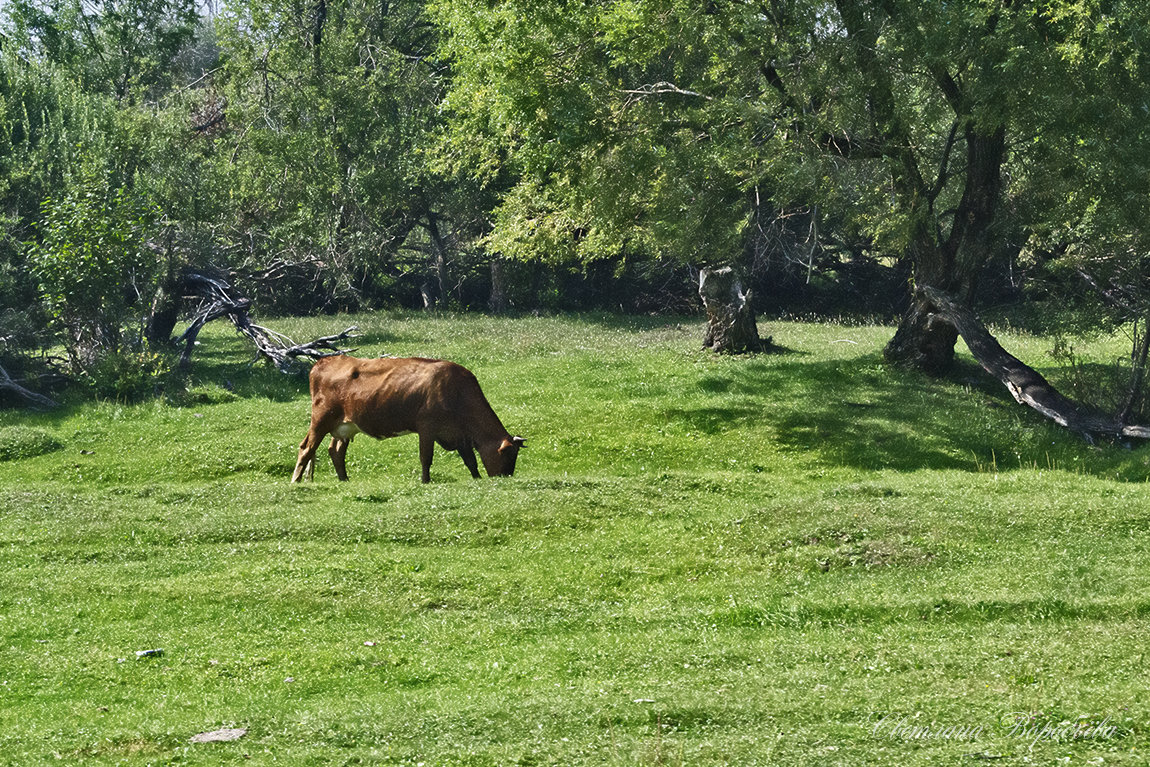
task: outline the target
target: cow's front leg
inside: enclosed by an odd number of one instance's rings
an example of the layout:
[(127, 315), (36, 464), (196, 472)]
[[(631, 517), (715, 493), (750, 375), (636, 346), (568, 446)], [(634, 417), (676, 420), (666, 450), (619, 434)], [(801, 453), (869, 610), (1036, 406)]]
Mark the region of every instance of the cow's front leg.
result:
[(306, 477), (310, 482), (313, 478), (316, 449), (323, 437), (313, 427), (300, 445), (297, 462), (290, 482), (295, 483)]
[(422, 483), (430, 483), (430, 469), (433, 457), (435, 441), (431, 434), (419, 434), (420, 451), (420, 455), (422, 470)]
[(329, 447), (329, 454), (338, 477), (339, 481), (348, 481), (345, 459), (348, 447), (351, 441), (350, 437), (345, 439), (336, 437), (333, 433), (331, 445)]
[(459, 448), (458, 452), (466, 466), (469, 470), (473, 478), (480, 478), (477, 461), (474, 451), (469, 441)]

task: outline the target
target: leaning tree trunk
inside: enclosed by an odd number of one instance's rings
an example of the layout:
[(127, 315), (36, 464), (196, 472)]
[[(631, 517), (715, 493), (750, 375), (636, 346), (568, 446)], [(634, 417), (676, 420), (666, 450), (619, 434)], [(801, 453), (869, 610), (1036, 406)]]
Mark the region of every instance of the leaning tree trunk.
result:
[(985, 370), (1002, 382), (1017, 402), (1028, 406), (1060, 425), (1069, 428), (1091, 441), (1094, 437), (1118, 437), (1150, 439), (1150, 427), (1126, 424), (1123, 415), (1109, 417), (1093, 412), (1058, 392), (1042, 375), (1013, 356), (1004, 349), (970, 309), (942, 292), (924, 287), (925, 298), (931, 302), (939, 315), (956, 328), (975, 358)]
[(30, 403), (34, 408), (49, 409), (58, 407), (58, 403), (46, 396), (32, 391), (24, 387), (12, 378), (4, 367), (0, 364), (0, 392), (10, 392)]
[(755, 316), (750, 301), (750, 290), (744, 292), (740, 281), (732, 268), (724, 267), (716, 270), (704, 269), (700, 271), (699, 292), (707, 313), (707, 326), (703, 346), (716, 352), (737, 353), (762, 351), (765, 343), (759, 338)]

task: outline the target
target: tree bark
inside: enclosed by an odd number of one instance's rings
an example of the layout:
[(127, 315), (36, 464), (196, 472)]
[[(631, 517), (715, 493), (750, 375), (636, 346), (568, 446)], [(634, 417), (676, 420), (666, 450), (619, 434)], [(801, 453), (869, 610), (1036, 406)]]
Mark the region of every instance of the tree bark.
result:
[(1039, 373), (1007, 352), (998, 342), (970, 309), (946, 294), (930, 287), (920, 289), (940, 316), (956, 328), (975, 358), (985, 370), (1004, 384), (1016, 401), (1030, 407), (1056, 423), (1078, 433), (1091, 442), (1095, 437), (1150, 439), (1150, 427), (1125, 424), (1120, 417), (1110, 417), (1094, 412), (1061, 394)]
[(763, 350), (764, 342), (759, 338), (755, 316), (750, 300), (750, 291), (744, 292), (740, 281), (732, 268), (724, 267), (716, 270), (704, 269), (700, 271), (699, 292), (707, 313), (707, 326), (703, 346), (716, 352), (731, 353), (755, 352)]
[(505, 264), (502, 258), (497, 257), (492, 260), (490, 265), (491, 283), (491, 290), (488, 305), (490, 311), (497, 314), (505, 313), (507, 306)]

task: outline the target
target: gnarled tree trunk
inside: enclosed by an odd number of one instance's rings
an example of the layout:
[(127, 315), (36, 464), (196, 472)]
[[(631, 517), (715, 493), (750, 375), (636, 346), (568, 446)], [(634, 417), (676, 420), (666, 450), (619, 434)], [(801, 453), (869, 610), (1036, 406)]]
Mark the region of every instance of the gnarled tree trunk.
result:
[(929, 224), (936, 216), (921, 215), (914, 235), (911, 254), (914, 280), (910, 305), (904, 314), (894, 336), (883, 351), (889, 362), (910, 365), (931, 373), (942, 373), (953, 363), (954, 349), (959, 333), (946, 313), (939, 313), (930, 296), (937, 290), (963, 306), (969, 306), (973, 298), (978, 274), (990, 257), (992, 249), (992, 229), (1001, 195), (1001, 169), (1005, 156), (1005, 129), (1001, 126), (989, 132), (980, 132), (972, 121), (967, 121), (964, 133), (966, 152), (966, 174), (962, 197), (945, 241), (937, 242), (937, 234)]
[(744, 292), (739, 278), (730, 266), (714, 270), (704, 269), (700, 271), (699, 292), (707, 313), (707, 327), (703, 346), (716, 352), (735, 353), (762, 351), (764, 343), (759, 337), (754, 312), (751, 306), (749, 290)]

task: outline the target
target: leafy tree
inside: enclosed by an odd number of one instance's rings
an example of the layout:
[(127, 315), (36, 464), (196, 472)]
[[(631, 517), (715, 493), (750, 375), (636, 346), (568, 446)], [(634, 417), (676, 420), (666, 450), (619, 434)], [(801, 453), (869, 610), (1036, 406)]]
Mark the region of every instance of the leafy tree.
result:
[(10, 0), (7, 4), (8, 27), (14, 44), (31, 60), (48, 60), (77, 74), (87, 90), (113, 95), (118, 100), (131, 102), (143, 95), (155, 97), (170, 85), (173, 61), (193, 36), (199, 21), (194, 0)]
[(514, 182), (497, 210), (489, 247), (508, 257), (556, 262), (593, 260), (619, 255), (663, 255), (687, 261), (725, 263), (739, 252), (755, 184), (761, 173), (756, 133), (746, 101), (732, 94), (745, 92), (757, 75), (755, 67), (739, 69), (739, 50), (727, 39), (704, 3), (579, 3), (551, 0), (547, 2), (504, 2), (492, 6), (435, 1), (431, 6), (446, 34), (444, 49), (456, 70), (448, 102), (454, 121), (448, 156), (480, 181), (495, 182), (508, 176)]
[(442, 76), (433, 57), (435, 35), (418, 2), (367, 3), (362, 0), (327, 0), (306, 4), (256, 0), (229, 7), (221, 18), (220, 44), (225, 57), (224, 90), (228, 103), (227, 163), (234, 203), (236, 233), (252, 245), (254, 259), (298, 264), (319, 259), (323, 301), (337, 307), (354, 306), (380, 273), (386, 273), (409, 234), (419, 225), (441, 238), (440, 222), (445, 216), (425, 150), (427, 138), (438, 123)]
[(127, 327), (142, 296), (150, 296), (155, 261), (146, 250), (147, 231), (156, 218), (155, 211), (123, 189), (110, 189), (103, 178), (88, 178), (70, 190), (64, 199), (45, 201), (41, 240), (32, 246), (29, 260), (55, 320), (62, 326), (70, 360), (77, 371), (89, 373), (102, 358), (121, 351)]
[[(715, 0), (705, 3), (666, 0), (590, 3), (556, 0), (470, 4), (438, 0), (431, 5), (446, 34), (445, 50), (458, 73), (448, 103), (458, 114), (459, 163), (481, 175), (508, 166), (516, 180), (498, 210), (490, 245), (502, 253), (529, 258), (594, 258), (613, 253), (657, 254), (695, 261), (734, 261), (753, 233), (761, 198), (781, 208), (818, 205), (826, 234), (905, 258), (912, 266), (912, 301), (885, 353), (889, 359), (941, 371), (952, 359), (957, 329), (936, 313), (923, 288), (939, 289), (968, 305), (975, 297), (981, 272), (993, 255), (1021, 247), (1031, 233), (1059, 227), (1066, 206), (1043, 207), (1042, 178), (1065, 173), (1056, 189), (1081, 199), (1102, 199), (1098, 174), (1076, 172), (1063, 153), (1099, 134), (1131, 153), (1143, 145), (1134, 117), (1147, 92), (1141, 41), (1150, 24), (1146, 6), (1134, 2), (941, 0)], [(1099, 167), (1111, 169), (1112, 151)]]

